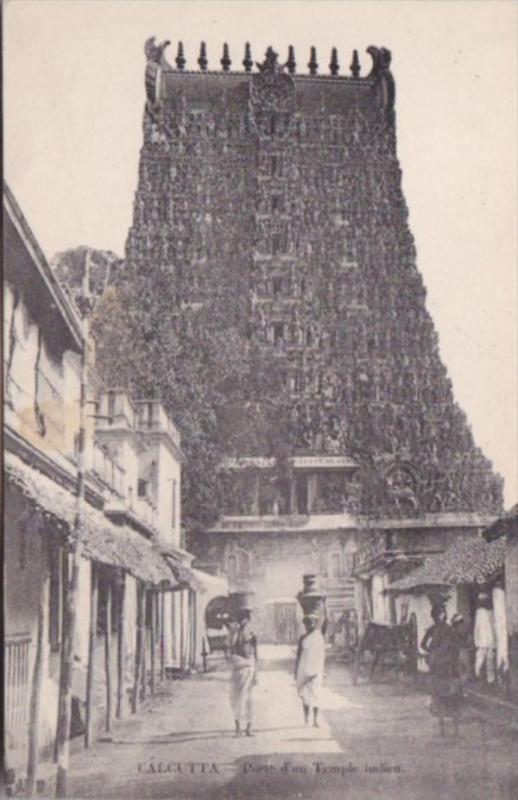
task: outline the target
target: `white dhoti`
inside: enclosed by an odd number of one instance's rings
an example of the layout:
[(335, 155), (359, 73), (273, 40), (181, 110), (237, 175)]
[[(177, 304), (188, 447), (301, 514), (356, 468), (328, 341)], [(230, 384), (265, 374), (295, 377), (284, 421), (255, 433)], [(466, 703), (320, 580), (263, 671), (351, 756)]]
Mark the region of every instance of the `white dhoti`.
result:
[(245, 658), (238, 655), (232, 655), (232, 669), (230, 685), (230, 699), (235, 721), (243, 722), (247, 725), (252, 723), (253, 711), (253, 688), (256, 682), (256, 661), (254, 657)]
[(320, 704), (320, 696), (324, 669), (325, 653), (325, 641), (320, 629), (316, 629), (302, 639), (300, 656), (297, 669), (296, 682), (298, 694), (304, 705), (318, 708)]
[(476, 676), (480, 677), (482, 669), (485, 664), (486, 670), (486, 679), (488, 683), (493, 683), (495, 679), (496, 641), (496, 637), (493, 610), (483, 607), (479, 607), (476, 612), (474, 631), (474, 642), (476, 649), (475, 672)]
[(506, 600), (505, 590), (500, 587), (494, 587), (492, 591), (495, 628), (496, 648), (496, 667), (499, 674), (504, 674), (509, 670), (508, 639)]

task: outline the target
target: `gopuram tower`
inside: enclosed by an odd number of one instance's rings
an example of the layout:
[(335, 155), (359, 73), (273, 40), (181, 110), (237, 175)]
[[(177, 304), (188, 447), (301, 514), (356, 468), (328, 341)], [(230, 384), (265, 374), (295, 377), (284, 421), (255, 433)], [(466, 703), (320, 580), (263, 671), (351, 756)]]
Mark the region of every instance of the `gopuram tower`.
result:
[(233, 69), (227, 45), (217, 71), (209, 70), (206, 49), (202, 43), (196, 71), (187, 70), (181, 43), (173, 67), (164, 59), (165, 46), (146, 42), (144, 137), (133, 221), (127, 241), (126, 263), (136, 272), (167, 282), (175, 307), (172, 319), (183, 315), (195, 327), (199, 308), (229, 309), (247, 340), (256, 344), (281, 374), (289, 417), (282, 477), (272, 453), (229, 452), (220, 469), (226, 492), (226, 511), (212, 528), (196, 534), (190, 544), (204, 568), (218, 570), (229, 578), (231, 589), (255, 590), (265, 639), (290, 642), (295, 638), (296, 595), (303, 573), (316, 573), (334, 611), (354, 608), (360, 617), (393, 622), (395, 612), (382, 591), (401, 571), (402, 556), (409, 565), (445, 547), (453, 536), (477, 531), (502, 504), (502, 483), (473, 441), (465, 416), (454, 401), (451, 384), (439, 355), (437, 334), (425, 304), (426, 291), (416, 265), (416, 250), (409, 226), (396, 147), (395, 87), (389, 50), (369, 46), (370, 66), (365, 75), (355, 50), (347, 75), (342, 73), (336, 48), (323, 75), (313, 47), (307, 65), (300, 69), (292, 46), (284, 64), (271, 47), (257, 64), (247, 44), (241, 68)]

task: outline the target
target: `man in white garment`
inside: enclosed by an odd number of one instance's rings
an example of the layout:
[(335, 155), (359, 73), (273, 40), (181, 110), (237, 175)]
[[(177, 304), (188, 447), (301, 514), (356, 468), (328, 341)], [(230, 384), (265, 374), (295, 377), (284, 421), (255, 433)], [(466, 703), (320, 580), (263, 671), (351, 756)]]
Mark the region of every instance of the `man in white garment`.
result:
[(240, 737), (242, 721), (246, 726), (246, 736), (252, 736), (253, 706), (253, 690), (257, 683), (257, 639), (251, 625), (251, 608), (247, 606), (238, 610), (238, 628), (231, 633), (230, 647), (232, 668), (230, 684), (230, 697), (235, 723), (235, 736)]
[(483, 667), (485, 666), (487, 683), (492, 684), (495, 680), (495, 668), (496, 640), (493, 610), (491, 597), (485, 590), (478, 593), (474, 632), (474, 642), (476, 649), (475, 671), (477, 678), (480, 678)]
[(295, 668), (295, 677), (298, 693), (303, 705), (304, 719), (306, 726), (309, 721), (311, 708), (313, 713), (313, 727), (319, 727), (318, 718), (320, 703), (320, 693), (324, 671), (325, 655), (325, 641), (324, 637), (327, 627), (327, 613), (321, 627), (319, 623), (319, 615), (316, 611), (305, 615), (303, 622), (307, 633), (299, 638)]

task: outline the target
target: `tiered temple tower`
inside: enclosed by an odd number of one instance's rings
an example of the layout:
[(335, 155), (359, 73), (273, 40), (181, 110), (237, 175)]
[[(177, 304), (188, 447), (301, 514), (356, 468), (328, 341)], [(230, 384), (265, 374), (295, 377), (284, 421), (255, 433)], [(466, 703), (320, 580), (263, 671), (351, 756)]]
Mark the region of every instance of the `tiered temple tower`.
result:
[[(479, 528), (484, 516), (501, 508), (502, 484), (474, 442), (464, 415), (455, 403), (425, 299), (426, 291), (415, 263), (416, 253), (402, 190), (395, 131), (395, 88), (388, 49), (368, 47), (372, 65), (364, 78), (356, 50), (347, 75), (340, 74), (337, 50), (332, 50), (328, 74), (319, 74), (315, 48), (311, 48), (307, 71), (298, 71), (293, 47), (284, 65), (269, 47), (263, 61), (255, 64), (247, 44), (241, 70), (233, 71), (228, 47), (224, 45), (220, 71), (209, 70), (206, 48), (202, 43), (196, 71), (187, 70), (181, 43), (173, 67), (164, 59), (165, 46), (146, 42), (146, 100), (143, 144), (133, 223), (128, 236), (126, 260), (136, 271), (167, 279), (174, 299), (173, 325), (180, 315), (195, 327), (197, 311), (204, 306), (226, 309), (247, 338), (259, 344), (281, 370), (290, 411), (285, 441), (291, 452), (289, 474), (279, 482), (272, 457), (230, 452), (227, 463), (228, 514), (194, 542), (205, 565), (218, 564), (236, 588), (254, 588), (264, 603), (273, 605), (276, 638), (292, 638), (288, 604), (300, 581), (300, 571), (318, 570), (338, 610), (353, 605), (353, 572), (371, 586), (374, 573), (389, 581), (387, 551), (397, 549), (418, 555), (442, 547), (452, 531)], [(415, 533), (412, 547), (404, 531)]]

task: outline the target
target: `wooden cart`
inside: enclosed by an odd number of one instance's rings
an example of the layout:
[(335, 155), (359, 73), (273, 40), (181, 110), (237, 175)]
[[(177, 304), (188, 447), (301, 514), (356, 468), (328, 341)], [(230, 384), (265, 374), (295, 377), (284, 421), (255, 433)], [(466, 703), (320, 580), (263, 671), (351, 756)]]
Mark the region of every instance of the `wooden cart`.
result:
[(386, 625), (369, 622), (364, 633), (359, 642), (354, 654), (353, 665), (353, 684), (357, 683), (362, 671), (366, 671), (370, 681), (374, 680), (375, 672), (377, 667), (390, 666), (415, 678), (417, 674), (418, 651), (417, 640), (417, 623), (415, 614), (412, 614), (408, 622), (402, 624)]

